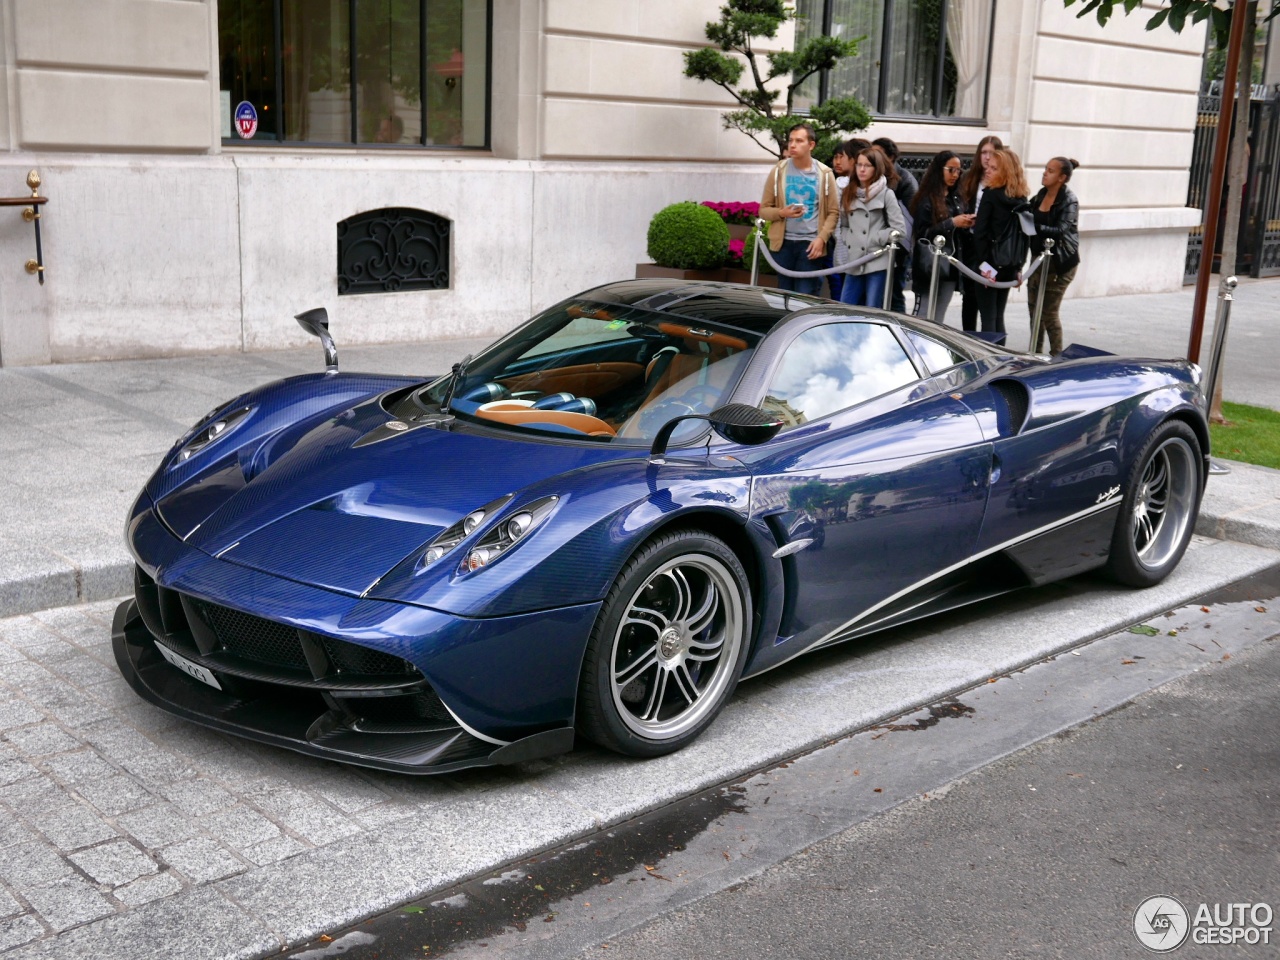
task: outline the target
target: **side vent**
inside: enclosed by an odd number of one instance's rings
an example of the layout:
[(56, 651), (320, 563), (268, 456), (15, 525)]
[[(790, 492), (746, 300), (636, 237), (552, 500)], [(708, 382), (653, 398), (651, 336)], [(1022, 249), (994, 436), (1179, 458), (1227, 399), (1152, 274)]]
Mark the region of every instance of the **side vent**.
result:
[(1002, 436), (1017, 436), (1026, 424), (1030, 406), (1030, 398), (1027, 388), (1018, 381), (1007, 379), (998, 379), (990, 382), (989, 386), (1000, 402), (997, 406), (999, 421), (999, 429)]

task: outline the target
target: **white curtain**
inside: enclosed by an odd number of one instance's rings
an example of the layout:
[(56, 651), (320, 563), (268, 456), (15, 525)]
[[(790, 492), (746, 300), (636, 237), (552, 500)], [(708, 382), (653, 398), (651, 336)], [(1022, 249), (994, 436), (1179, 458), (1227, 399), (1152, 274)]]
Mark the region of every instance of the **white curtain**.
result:
[(989, 35), (990, 0), (947, 0), (947, 42), (957, 75), (954, 116), (964, 118), (980, 118), (983, 114), (985, 69)]

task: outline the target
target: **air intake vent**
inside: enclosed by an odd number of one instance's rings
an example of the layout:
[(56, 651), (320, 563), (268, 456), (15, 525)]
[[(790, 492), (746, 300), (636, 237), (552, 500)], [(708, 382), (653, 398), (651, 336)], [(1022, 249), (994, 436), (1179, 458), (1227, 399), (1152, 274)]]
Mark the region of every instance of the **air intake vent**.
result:
[(1018, 381), (1007, 379), (997, 379), (990, 383), (991, 390), (1001, 402), (997, 406), (999, 417), (999, 429), (1002, 436), (1014, 436), (1020, 434), (1026, 423), (1030, 406), (1030, 398), (1026, 387)]

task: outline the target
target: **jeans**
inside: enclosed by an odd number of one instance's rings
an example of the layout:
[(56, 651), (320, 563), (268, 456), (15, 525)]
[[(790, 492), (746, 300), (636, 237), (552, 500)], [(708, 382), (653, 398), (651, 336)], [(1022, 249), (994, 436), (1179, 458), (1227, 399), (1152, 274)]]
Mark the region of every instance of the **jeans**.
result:
[(1040, 353), (1047, 332), (1048, 337), (1050, 353), (1055, 356), (1061, 353), (1063, 348), (1063, 338), (1059, 309), (1067, 287), (1074, 278), (1077, 268), (1075, 266), (1060, 275), (1050, 263), (1032, 275), (1028, 285), (1029, 308), (1033, 322), (1037, 297), (1041, 279), (1047, 269), (1048, 276), (1041, 319), (1041, 327), (1036, 343), (1031, 345), (1031, 352)]
[[(780, 250), (772, 252), (772, 256), (781, 267), (795, 271), (808, 271), (821, 269), (823, 256), (810, 260), (807, 253), (810, 241), (806, 240), (784, 240)], [(789, 290), (799, 293), (817, 295), (820, 291), (822, 278), (793, 278), (778, 274), (778, 288), (784, 290)]]
[(887, 271), (883, 270), (859, 275), (845, 275), (840, 300), (843, 304), (868, 306), (879, 308), (883, 307), (886, 278)]

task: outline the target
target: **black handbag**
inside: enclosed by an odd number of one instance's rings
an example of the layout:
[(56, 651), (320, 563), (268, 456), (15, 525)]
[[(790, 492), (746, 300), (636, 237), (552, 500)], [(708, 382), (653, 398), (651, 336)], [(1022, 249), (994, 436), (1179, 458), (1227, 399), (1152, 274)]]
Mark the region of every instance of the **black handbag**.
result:
[[(940, 282), (949, 282), (957, 279), (957, 271), (954, 264), (945, 257), (952, 257), (956, 256), (954, 237), (943, 234), (946, 241), (942, 248), (938, 270), (938, 277)], [(932, 276), (934, 249), (930, 238), (922, 235), (917, 242), (913, 262), (926, 278)]]

